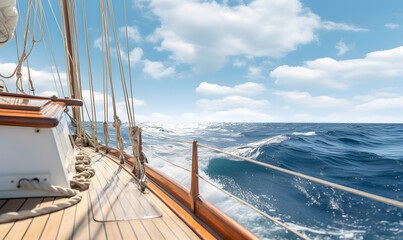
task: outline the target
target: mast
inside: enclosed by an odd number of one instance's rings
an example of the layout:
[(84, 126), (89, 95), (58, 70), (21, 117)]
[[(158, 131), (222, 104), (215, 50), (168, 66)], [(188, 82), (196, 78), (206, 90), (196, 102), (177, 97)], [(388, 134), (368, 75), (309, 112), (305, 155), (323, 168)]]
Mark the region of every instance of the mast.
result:
[[(75, 99), (77, 95), (75, 87), (75, 82), (74, 65), (72, 56), (73, 56), (71, 35), (70, 32), (70, 25), (69, 20), (68, 9), (67, 0), (63, 0), (63, 4), (64, 18), (65, 26), (66, 38), (68, 54), (67, 55), (69, 66), (71, 90), (71, 94), (70, 98)], [(76, 112), (77, 111), (73, 110), (73, 115), (74, 119), (77, 119)]]

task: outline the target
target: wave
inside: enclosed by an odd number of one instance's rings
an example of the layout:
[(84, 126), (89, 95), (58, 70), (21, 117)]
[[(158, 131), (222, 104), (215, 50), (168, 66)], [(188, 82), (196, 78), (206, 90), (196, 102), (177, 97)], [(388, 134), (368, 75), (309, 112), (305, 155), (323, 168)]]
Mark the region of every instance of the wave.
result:
[(311, 131), (309, 132), (293, 132), (292, 135), (297, 135), (310, 136), (317, 135), (315, 131)]
[(261, 148), (268, 145), (272, 144), (281, 143), (289, 139), (290, 138), (284, 135), (278, 135), (273, 137), (272, 137), (256, 142), (255, 142), (240, 146), (227, 148), (226, 150), (237, 155), (243, 156), (246, 157), (255, 158), (259, 156), (262, 153)]

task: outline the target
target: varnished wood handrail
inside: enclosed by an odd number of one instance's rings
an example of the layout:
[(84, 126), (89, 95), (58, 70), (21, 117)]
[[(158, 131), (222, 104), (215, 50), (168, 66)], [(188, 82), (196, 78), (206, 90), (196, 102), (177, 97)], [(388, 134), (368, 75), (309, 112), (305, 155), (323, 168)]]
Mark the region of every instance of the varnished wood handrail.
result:
[(77, 99), (64, 98), (50, 97), (37, 96), (31, 95), (14, 93), (4, 92), (0, 92), (0, 96), (13, 97), (22, 98), (26, 98), (44, 100), (50, 100), (54, 102), (61, 102), (65, 103), (66, 106), (82, 106), (83, 104), (83, 102), (81, 100)]

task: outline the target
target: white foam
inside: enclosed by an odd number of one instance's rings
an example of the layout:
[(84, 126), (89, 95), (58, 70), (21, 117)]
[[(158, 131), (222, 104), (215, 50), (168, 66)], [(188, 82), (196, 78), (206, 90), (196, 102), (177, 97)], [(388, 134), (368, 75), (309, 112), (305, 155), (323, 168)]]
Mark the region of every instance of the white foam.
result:
[(311, 136), (316, 135), (316, 132), (312, 131), (308, 132), (293, 132), (292, 135), (296, 135)]
[(260, 149), (261, 147), (276, 143), (280, 143), (285, 141), (289, 139), (289, 137), (282, 135), (279, 135), (272, 137), (256, 142), (240, 146), (227, 148), (226, 151), (239, 155), (252, 158), (257, 158), (261, 153)]

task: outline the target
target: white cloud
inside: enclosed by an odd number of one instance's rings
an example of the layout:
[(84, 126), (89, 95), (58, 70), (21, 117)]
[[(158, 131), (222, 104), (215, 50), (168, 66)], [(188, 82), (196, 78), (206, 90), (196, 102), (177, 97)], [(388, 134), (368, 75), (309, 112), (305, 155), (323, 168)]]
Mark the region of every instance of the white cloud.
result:
[(216, 99), (212, 100), (206, 99), (201, 99), (196, 102), (196, 104), (200, 107), (204, 109), (210, 110), (214, 110), (226, 108), (230, 108), (235, 106), (238, 108), (260, 108), (265, 107), (269, 105), (269, 102), (266, 100), (254, 100), (250, 98), (239, 96), (229, 96), (222, 99)]
[(221, 111), (213, 112), (208, 111), (199, 113), (186, 113), (182, 115), (186, 121), (209, 122), (265, 122), (272, 121), (272, 117), (268, 114), (246, 108), (234, 108), (230, 109)]
[(354, 106), (354, 110), (365, 111), (381, 110), (390, 109), (400, 109), (400, 111), (403, 111), (403, 95), (398, 97), (385, 98), (383, 97), (379, 98), (375, 98), (365, 103)]
[(94, 41), (94, 47), (100, 49), (98, 50), (102, 50), (102, 37), (103, 36), (99, 37), (95, 40)]
[(297, 0), (283, 1), (274, 1), (256, 0), (249, 3), (230, 6), (213, 1), (181, 0), (174, 1), (156, 0), (151, 0), (149, 6), (151, 10), (161, 20), (161, 25), (147, 40), (160, 43), (159, 50), (165, 50), (173, 53), (172, 58), (180, 62), (212, 67), (220, 67), (229, 56), (242, 56), (249, 55), (253, 56), (280, 57), (296, 49), (299, 45), (308, 43), (315, 39), (314, 30), (320, 28), (320, 17), (314, 14)]
[(273, 93), (283, 98), (286, 102), (292, 103), (305, 106), (311, 108), (345, 108), (350, 106), (351, 102), (347, 99), (343, 99), (335, 98), (327, 96), (313, 96), (307, 92), (289, 91), (277, 91)]
[[(137, 26), (127, 26), (127, 28), (128, 38), (137, 42), (141, 41), (141, 36), (140, 34)], [(126, 27), (124, 26), (119, 28), (119, 33), (126, 38)]]
[(338, 51), (337, 55), (342, 56), (340, 55), (344, 55), (348, 50), (349, 52), (349, 47), (342, 41), (341, 40), (335, 44), (337, 45), (335, 46)]
[(386, 28), (391, 29), (396, 29), (401, 25), (394, 23), (386, 23), (385, 26)]
[[(94, 96), (95, 106), (97, 113), (97, 121), (103, 121), (104, 119), (104, 97), (102, 92), (100, 92), (94, 91)], [(128, 118), (127, 117), (126, 105), (124, 101), (118, 100), (117, 100), (116, 104), (117, 114), (122, 122), (126, 122)], [(88, 90), (83, 90), (82, 93), (83, 99), (85, 102), (87, 106), (89, 112), (91, 115), (90, 108), (91, 104), (90, 91)], [(113, 110), (112, 99), (110, 94), (107, 95), (108, 101), (108, 115), (109, 121), (113, 121)], [(134, 98), (133, 101), (135, 105), (135, 110), (140, 107), (142, 107), (146, 106), (146, 101), (141, 99), (138, 99)], [(85, 113), (84, 115), (86, 120), (88, 120), (87, 114)], [(131, 104), (131, 99), (129, 99), (129, 100)]]
[[(30, 72), (34, 87), (36, 92), (55, 91), (56, 89), (54, 81), (56, 80), (57, 85), (60, 92), (60, 86), (59, 81), (56, 70), (53, 68), (53, 75), (50, 68), (46, 68), (44, 69), (38, 70), (34, 68), (30, 67)], [(9, 75), (13, 72), (17, 65), (14, 63), (0, 63), (0, 73), (5, 76)], [(24, 82), (24, 89), (28, 94), (28, 72), (27, 67), (23, 66), (21, 70), (22, 70), (22, 74)], [(15, 86), (16, 78), (15, 76), (9, 79), (4, 79), (6, 83), (7, 87), (10, 92), (15, 92)], [(60, 71), (60, 75), (63, 86), (67, 88), (66, 79), (66, 74), (62, 71)]]
[(369, 31), (369, 29), (358, 27), (356, 26), (343, 23), (337, 23), (330, 21), (325, 21), (323, 22), (322, 23), (322, 27), (327, 30), (335, 30), (352, 31), (356, 32), (365, 31)]
[(270, 76), (275, 79), (275, 83), (279, 85), (286, 85), (294, 87), (318, 87), (334, 89), (345, 89), (354, 83), (366, 81), (377, 80), (382, 81), (390, 79), (395, 79), (403, 75), (403, 46), (392, 49), (368, 53), (364, 58), (339, 61), (329, 58), (322, 58), (305, 62), (303, 66), (294, 67), (286, 65), (278, 67), (271, 72)]
[(238, 59), (236, 59), (233, 61), (233, 65), (237, 67), (241, 67), (245, 66), (246, 62)]
[(143, 55), (143, 50), (140, 48), (135, 48), (131, 51), (130, 52), (130, 61), (134, 63), (136, 63), (140, 61), (141, 61), (141, 59)]
[(166, 77), (168, 77), (174, 74), (175, 74), (175, 69), (173, 66), (169, 67), (165, 67), (163, 63), (161, 62), (154, 62), (147, 59), (145, 60), (144, 61), (144, 67), (143, 69), (144, 73), (148, 74), (149, 75), (153, 78), (158, 80), (159, 79)]
[(55, 91), (43, 91), (45, 92), (41, 92), (35, 95), (40, 96), (47, 97), (58, 96), (58, 93)]
[(254, 83), (252, 82), (248, 82), (231, 87), (225, 86), (221, 86), (217, 84), (212, 84), (205, 82), (203, 82), (196, 88), (196, 92), (201, 94), (208, 95), (245, 95), (250, 96), (257, 95), (265, 91), (266, 90), (263, 84)]
[[(306, 92), (281, 91), (273, 92), (273, 94), (280, 96), (288, 103), (297, 106), (300, 112), (289, 112), (284, 114), (292, 113), (293, 115), (288, 117), (293, 121), (306, 122), (401, 122), (403, 118), (403, 96), (396, 93), (384, 91), (383, 90), (374, 92), (370, 95), (362, 96), (355, 96), (350, 99), (338, 98), (327, 96), (313, 96)], [(291, 121), (283, 117), (282, 121)], [(282, 109), (286, 110), (291, 109), (288, 107)]]
[(251, 66), (248, 68), (248, 72), (247, 77), (253, 79), (263, 78), (263, 72), (262, 74), (263, 70), (262, 67), (257, 67)]

